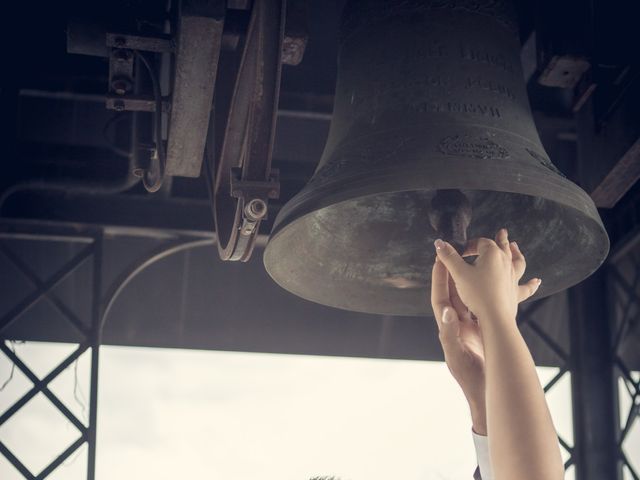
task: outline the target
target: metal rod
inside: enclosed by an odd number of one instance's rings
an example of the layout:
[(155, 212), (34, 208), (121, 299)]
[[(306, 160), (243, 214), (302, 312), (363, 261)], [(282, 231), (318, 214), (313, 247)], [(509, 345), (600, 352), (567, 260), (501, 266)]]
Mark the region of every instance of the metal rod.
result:
[(610, 318), (613, 313), (608, 302), (609, 296), (602, 293), (610, 291), (608, 282), (612, 277), (601, 269), (578, 285), (569, 289), (570, 308), (571, 374), (576, 478), (583, 480), (618, 480), (622, 478), (619, 450), (616, 445), (619, 432), (619, 426), (617, 380), (613, 372), (614, 356), (611, 347), (612, 336)]
[(93, 260), (93, 281), (92, 304), (92, 315), (91, 362), (90, 389), (89, 422), (87, 434), (88, 451), (87, 470), (87, 480), (95, 480), (97, 429), (99, 354), (99, 349), (101, 341), (102, 329), (102, 264), (103, 242), (103, 232), (101, 231), (96, 234), (94, 241), (93, 248), (94, 255)]
[[(31, 389), (3, 413), (0, 417), (0, 426), (6, 422), (9, 418), (38, 393), (63, 371), (85, 351), (88, 347), (88, 343), (83, 343), (70, 355), (53, 370), (43, 379), (37, 382), (32, 389)], [(4, 352), (11, 349), (5, 349), (1, 347), (7, 347), (2, 343), (0, 343), (0, 349)]]
[(58, 409), (62, 413), (66, 416), (69, 421), (82, 433), (87, 429), (82, 423), (48, 388), (17, 356), (17, 355), (2, 342), (0, 342), (0, 348), (33, 384), (35, 388), (39, 389)]
[(528, 322), (527, 326), (537, 334), (547, 345), (552, 350), (565, 362), (569, 361), (568, 360), (568, 355), (557, 342), (556, 342), (542, 329), (534, 322)]
[[(93, 237), (88, 235), (85, 228), (79, 228), (77, 224), (72, 224), (67, 226), (63, 226), (58, 222), (40, 220), (36, 221), (20, 219), (9, 219), (3, 217), (0, 222), (0, 238), (6, 239), (35, 241), (46, 242), (59, 242), (93, 244)], [(46, 229), (46, 234), (42, 229)]]
[(41, 473), (37, 475), (36, 480), (40, 480), (45, 478), (52, 472), (74, 452), (86, 441), (86, 435), (82, 434), (77, 440), (66, 449), (44, 469)]
[(530, 322), (534, 313), (542, 307), (547, 302), (549, 297), (539, 300), (532, 304), (525, 310), (521, 310), (518, 316), (518, 325), (521, 326), (526, 324)]
[(561, 379), (568, 370), (568, 366), (564, 365), (556, 375), (544, 386), (544, 390), (545, 394)]
[(105, 298), (101, 322), (101, 328), (103, 328), (113, 305), (120, 294), (129, 283), (140, 273), (153, 264), (162, 259), (182, 251), (199, 247), (210, 246), (215, 245), (215, 239), (199, 239), (197, 240), (182, 240), (172, 241), (160, 246), (150, 254), (146, 254), (143, 258), (135, 262), (127, 269), (120, 276), (112, 285), (109, 292)]
[(24, 477), (29, 480), (35, 480), (35, 476), (29, 471), (25, 465), (21, 463), (17, 457), (5, 446), (3, 442), (0, 441), (0, 451), (4, 456)]

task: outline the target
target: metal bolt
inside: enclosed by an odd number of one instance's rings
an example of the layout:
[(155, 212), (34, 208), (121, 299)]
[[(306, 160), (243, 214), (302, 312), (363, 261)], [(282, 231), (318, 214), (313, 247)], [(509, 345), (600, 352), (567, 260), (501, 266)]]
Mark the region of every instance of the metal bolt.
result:
[(132, 174), (137, 177), (140, 178), (144, 175), (144, 169), (143, 169), (139, 167), (133, 169)]
[(120, 112), (125, 110), (125, 105), (124, 101), (120, 100), (116, 100), (113, 104), (113, 109)]
[(119, 95), (123, 95), (130, 91), (132, 87), (132, 83), (129, 79), (122, 77), (117, 77), (112, 79), (111, 86), (114, 92)]
[(131, 59), (133, 55), (131, 51), (132, 50), (124, 49), (119, 49), (114, 52), (113, 53), (114, 58), (119, 62), (123, 63), (127, 61), (132, 60)]
[(264, 218), (267, 212), (267, 206), (265, 202), (261, 199), (252, 199), (245, 207), (245, 214), (251, 219), (256, 221)]

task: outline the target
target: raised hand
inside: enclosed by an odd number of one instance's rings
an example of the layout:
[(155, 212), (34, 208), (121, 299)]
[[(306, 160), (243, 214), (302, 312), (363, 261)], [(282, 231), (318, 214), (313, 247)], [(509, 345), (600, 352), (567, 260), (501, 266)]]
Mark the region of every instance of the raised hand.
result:
[(479, 255), (473, 264), (467, 264), (451, 245), (441, 240), (436, 240), (436, 250), (439, 260), (443, 262), (454, 281), (461, 300), (477, 316), (506, 316), (515, 318), (518, 303), (533, 295), (541, 283), (541, 279), (532, 279), (524, 285), (518, 285), (525, 271), (526, 262), (516, 243), (509, 243), (507, 229), (500, 229), (497, 234), (495, 241), (487, 238), (480, 238), (470, 241), (463, 256)]

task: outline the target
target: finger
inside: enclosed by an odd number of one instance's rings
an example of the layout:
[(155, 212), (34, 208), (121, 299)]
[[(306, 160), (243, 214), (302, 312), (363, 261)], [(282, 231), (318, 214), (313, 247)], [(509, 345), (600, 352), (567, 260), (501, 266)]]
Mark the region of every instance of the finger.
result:
[(501, 250), (511, 258), (511, 250), (509, 244), (508, 236), (508, 232), (506, 228), (502, 228), (497, 232), (495, 241), (498, 246)]
[(458, 319), (462, 322), (467, 320), (471, 318), (468, 308), (464, 303), (460, 297), (454, 282), (451, 276), (449, 276), (449, 298), (452, 306), (458, 315)]
[(478, 255), (490, 248), (494, 247), (496, 245), (494, 241), (487, 238), (482, 237), (469, 240), (463, 253), (463, 257), (469, 256)]
[(432, 271), (431, 294), (431, 302), (435, 318), (439, 329), (441, 328), (442, 312), (445, 307), (450, 306), (448, 282), (449, 275), (445, 266), (442, 262), (435, 262)]
[(529, 298), (535, 294), (539, 287), (541, 283), (541, 279), (535, 278), (530, 280), (524, 284), (518, 287), (518, 303), (519, 303)]
[(436, 249), (436, 253), (439, 259), (444, 265), (448, 271), (455, 280), (465, 274), (471, 266), (470, 267), (450, 244), (439, 239), (434, 242)]
[(454, 309), (450, 307), (446, 307), (443, 312), (442, 317), (442, 323), (439, 335), (440, 341), (446, 354), (448, 350), (459, 345), (459, 341), (460, 323), (457, 314)]
[(522, 277), (526, 269), (526, 261), (524, 256), (521, 252), (516, 242), (515, 241), (510, 243), (510, 247), (512, 255), (512, 262), (518, 281)]

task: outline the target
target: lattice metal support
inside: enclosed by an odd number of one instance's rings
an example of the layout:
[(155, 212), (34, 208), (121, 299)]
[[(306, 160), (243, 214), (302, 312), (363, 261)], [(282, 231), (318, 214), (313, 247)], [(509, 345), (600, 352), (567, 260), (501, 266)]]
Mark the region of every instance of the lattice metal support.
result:
[[(28, 480), (44, 479), (84, 444), (88, 444), (87, 478), (91, 480), (95, 479), (95, 462), (96, 440), (99, 350), (101, 333), (102, 231), (96, 231), (87, 236), (31, 235), (27, 237), (32, 240), (78, 242), (86, 245), (44, 282), (16, 255), (2, 241), (7, 238), (25, 238), (25, 232), (0, 234), (0, 252), (36, 287), (35, 291), (26, 297), (0, 319), (0, 349), (9, 359), (33, 384), (32, 388), (5, 411), (0, 417), (0, 425), (4, 424), (40, 392), (75, 426), (80, 436), (38, 474), (31, 472), (4, 443), (0, 441), (0, 453)], [(7, 330), (13, 324), (30, 308), (44, 297), (82, 336), (79, 346), (47, 375), (41, 379), (5, 344)], [(90, 395), (89, 404), (89, 421), (86, 427), (49, 388), (49, 384), (88, 349), (91, 349)], [(51, 290), (76, 271), (80, 265), (84, 264), (90, 257), (93, 263), (93, 291), (91, 320), (89, 326), (80, 319)]]
[[(535, 321), (535, 314), (544, 304), (550, 300), (547, 298), (537, 302), (524, 311), (521, 311), (518, 317), (519, 328), (527, 327), (554, 352), (562, 362), (557, 373), (542, 387), (546, 395), (566, 374), (570, 373), (570, 354), (560, 345), (541, 327)], [(574, 463), (574, 447), (568, 443), (569, 442), (558, 433), (558, 440), (560, 444), (567, 452), (569, 456), (564, 465), (565, 471), (569, 469)]]
[[(640, 428), (640, 373), (632, 371), (625, 358), (622, 348), (625, 338), (632, 329), (633, 325), (638, 325), (640, 314), (640, 259), (638, 253), (640, 249), (640, 231), (627, 244), (620, 255), (614, 255), (609, 269), (610, 293), (611, 302), (616, 308), (617, 318), (614, 318), (614, 331), (612, 347), (612, 354), (617, 378), (624, 386), (623, 395), (628, 395), (629, 403), (628, 410), (622, 411), (621, 425), (618, 431), (616, 446), (620, 464), (634, 480), (640, 480), (640, 473), (630, 460), (624, 450), (624, 445), (632, 430)], [(627, 276), (620, 271), (623, 265), (627, 267)]]
[(576, 469), (576, 479), (581, 480), (621, 480), (622, 472), (618, 459), (619, 454), (616, 445), (618, 418), (618, 404), (616, 384), (613, 369), (613, 358), (611, 348), (611, 335), (612, 315), (607, 298), (607, 267), (605, 266), (589, 278), (569, 291), (570, 301), (570, 319), (572, 394), (574, 422), (574, 453)]

